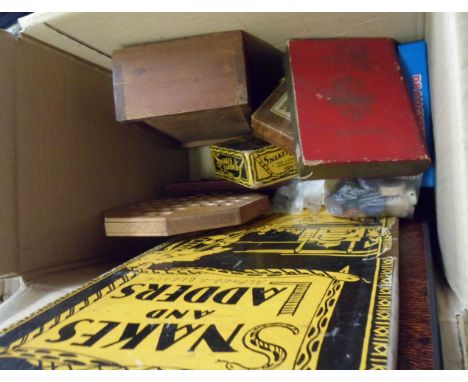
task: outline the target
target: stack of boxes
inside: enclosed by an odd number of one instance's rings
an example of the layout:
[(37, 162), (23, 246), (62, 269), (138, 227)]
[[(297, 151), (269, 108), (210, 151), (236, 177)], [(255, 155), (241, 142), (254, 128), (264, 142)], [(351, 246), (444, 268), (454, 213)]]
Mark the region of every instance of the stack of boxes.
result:
[[(423, 186), (434, 187), (434, 176), (429, 153), (433, 151), (425, 42), (400, 45), (388, 38), (354, 38), (289, 40), (286, 54), (240, 30), (179, 39), (117, 50), (113, 56), (113, 70), (116, 116), (119, 121), (140, 121), (157, 131), (178, 141), (182, 147), (191, 149), (191, 172), (195, 180), (223, 178), (250, 189), (278, 186), (294, 178), (302, 180), (326, 179), (323, 195), (323, 203), (330, 213), (343, 217), (377, 217), (384, 216), (411, 217), (418, 198), (421, 174), (427, 170), (422, 182)], [(401, 183), (401, 194), (384, 195), (379, 191), (385, 187), (384, 182), (393, 181)], [(360, 178), (371, 178), (378, 184), (369, 191)], [(211, 154), (211, 164), (206, 157)]]

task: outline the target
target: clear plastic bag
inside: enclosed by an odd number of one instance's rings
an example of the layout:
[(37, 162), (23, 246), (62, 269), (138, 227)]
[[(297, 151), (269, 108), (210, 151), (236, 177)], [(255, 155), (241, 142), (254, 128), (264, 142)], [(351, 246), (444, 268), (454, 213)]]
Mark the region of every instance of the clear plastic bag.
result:
[(387, 178), (366, 178), (335, 180), (329, 180), (325, 181), (325, 207), (330, 214), (335, 216), (357, 218), (392, 216), (402, 218), (412, 218), (418, 200), (421, 181), (422, 176), (414, 176)]
[(273, 198), (272, 205), (272, 211), (276, 213), (294, 214), (302, 212), (304, 208), (315, 212), (319, 211), (324, 201), (324, 188), (325, 180), (313, 180), (307, 181), (293, 180), (292, 182), (285, 186), (280, 187), (276, 192)]

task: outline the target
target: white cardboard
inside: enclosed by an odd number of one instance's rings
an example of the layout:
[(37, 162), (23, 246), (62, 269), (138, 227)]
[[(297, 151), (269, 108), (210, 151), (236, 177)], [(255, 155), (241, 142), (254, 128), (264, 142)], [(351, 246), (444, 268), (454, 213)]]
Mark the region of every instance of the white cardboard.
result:
[(33, 14), (20, 20), (23, 35), (28, 35), (108, 69), (111, 69), (111, 55), (114, 50), (125, 46), (221, 31), (242, 29), (281, 49), (286, 48), (286, 41), (291, 38), (320, 37), (354, 37), (371, 36), (392, 37), (401, 41), (408, 41), (423, 37), (424, 29), (424, 13), (244, 13), (150, 13), (61, 13)]
[(468, 14), (439, 13), (430, 15), (427, 26), (427, 36), (430, 60), (429, 64), (436, 160), (436, 200), (438, 231), (446, 278), (464, 306), (468, 308), (468, 115)]

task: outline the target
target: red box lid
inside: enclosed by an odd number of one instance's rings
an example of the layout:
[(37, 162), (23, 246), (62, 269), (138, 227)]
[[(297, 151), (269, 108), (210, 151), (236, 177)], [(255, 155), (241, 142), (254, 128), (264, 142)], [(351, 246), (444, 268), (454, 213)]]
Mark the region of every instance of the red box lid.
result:
[(413, 175), (424, 171), (430, 164), (422, 132), (417, 123), (409, 96), (401, 72), (394, 41), (386, 38), (344, 38), (340, 39), (324, 39), (290, 40), (288, 44), (291, 95), (299, 148), (298, 157), (303, 166), (314, 171), (313, 177)]

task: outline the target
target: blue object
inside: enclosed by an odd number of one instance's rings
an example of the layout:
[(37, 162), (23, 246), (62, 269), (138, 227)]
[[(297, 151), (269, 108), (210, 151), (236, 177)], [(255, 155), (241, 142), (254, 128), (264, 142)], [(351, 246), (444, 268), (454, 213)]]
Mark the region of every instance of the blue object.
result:
[(433, 138), (429, 81), (427, 58), (427, 50), (425, 41), (411, 42), (413, 43), (400, 44), (398, 47), (399, 56), (405, 78), (412, 98), (418, 123), (422, 128), (424, 132), (427, 147), (432, 160), (431, 167), (424, 173), (421, 186), (431, 188), (435, 187), (435, 162)]
[(30, 14), (30, 12), (0, 12), (0, 29), (6, 29), (10, 27), (16, 23), (18, 18), (23, 17)]

